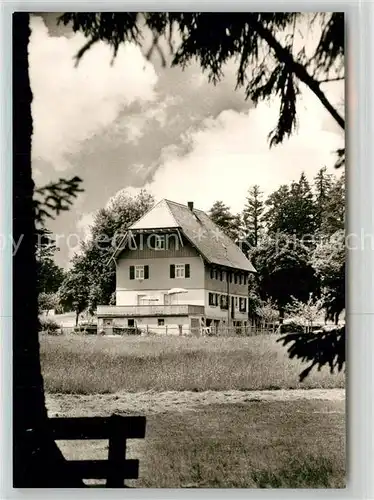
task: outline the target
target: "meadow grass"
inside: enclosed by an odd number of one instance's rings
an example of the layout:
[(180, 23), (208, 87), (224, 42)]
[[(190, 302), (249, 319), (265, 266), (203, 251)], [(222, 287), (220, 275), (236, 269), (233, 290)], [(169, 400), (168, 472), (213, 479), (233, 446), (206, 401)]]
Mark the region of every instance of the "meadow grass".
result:
[(344, 387), (344, 373), (331, 375), (328, 369), (312, 372), (303, 383), (299, 382), (298, 375), (305, 366), (299, 362), (288, 358), (286, 348), (275, 341), (279, 338), (275, 335), (267, 335), (252, 337), (215, 338), (165, 337), (122, 337), (116, 338), (72, 336), (53, 337), (43, 335), (40, 340), (42, 369), (46, 392), (53, 393), (99, 394), (122, 391), (135, 392), (153, 390), (157, 391), (208, 390), (249, 390), (303, 388), (321, 388)]
[[(299, 400), (295, 401), (254, 401), (243, 404), (233, 404), (209, 405), (193, 411), (169, 412), (147, 416), (146, 440), (129, 440), (127, 457), (140, 460), (139, 479), (126, 483), (132, 487), (163, 488), (332, 488), (342, 488), (345, 484), (345, 434), (344, 401)], [(108, 453), (106, 441), (60, 442), (64, 455), (70, 459), (105, 459)]]

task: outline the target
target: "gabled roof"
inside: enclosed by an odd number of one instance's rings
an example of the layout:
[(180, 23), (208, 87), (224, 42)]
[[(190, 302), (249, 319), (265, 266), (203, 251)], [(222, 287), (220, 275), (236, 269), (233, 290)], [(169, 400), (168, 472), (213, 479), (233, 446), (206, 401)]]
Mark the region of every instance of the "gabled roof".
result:
[[(237, 245), (211, 220), (205, 212), (195, 209), (192, 210), (187, 206), (165, 199), (158, 203), (148, 212), (128, 229), (129, 232), (133, 231), (134, 233), (139, 230), (172, 229), (178, 229), (191, 243), (208, 263), (219, 265), (251, 272), (256, 272), (252, 264)], [(116, 258), (122, 250), (122, 242), (119, 247), (114, 253), (112, 258)]]
[(146, 229), (174, 228), (178, 228), (179, 226), (172, 213), (170, 209), (166, 200), (162, 200), (155, 205), (131, 226), (130, 225), (129, 230)]

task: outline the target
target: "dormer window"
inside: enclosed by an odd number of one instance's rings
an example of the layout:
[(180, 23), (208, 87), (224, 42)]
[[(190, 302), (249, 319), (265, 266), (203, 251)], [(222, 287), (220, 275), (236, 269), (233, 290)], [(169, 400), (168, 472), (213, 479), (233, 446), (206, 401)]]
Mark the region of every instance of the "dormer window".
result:
[(165, 248), (165, 236), (163, 235), (157, 235), (156, 238), (155, 246), (156, 250), (164, 250)]

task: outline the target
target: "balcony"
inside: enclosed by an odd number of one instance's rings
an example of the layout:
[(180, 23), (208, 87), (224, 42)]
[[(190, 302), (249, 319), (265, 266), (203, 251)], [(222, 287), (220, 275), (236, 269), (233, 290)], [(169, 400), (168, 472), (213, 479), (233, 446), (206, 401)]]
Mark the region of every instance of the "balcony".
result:
[(176, 304), (171, 305), (137, 305), (115, 306), (97, 306), (97, 317), (141, 317), (164, 316), (181, 316), (200, 315), (204, 315), (204, 306), (198, 305)]

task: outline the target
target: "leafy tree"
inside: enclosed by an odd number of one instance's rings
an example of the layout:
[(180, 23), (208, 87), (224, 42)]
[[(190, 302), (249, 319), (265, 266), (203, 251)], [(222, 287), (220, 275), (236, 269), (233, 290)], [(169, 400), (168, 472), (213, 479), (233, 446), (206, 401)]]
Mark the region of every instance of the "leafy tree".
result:
[(257, 316), (261, 319), (264, 325), (273, 324), (273, 332), (275, 325), (279, 320), (279, 312), (275, 304), (273, 304), (271, 300), (267, 299), (266, 301), (261, 301), (261, 302), (256, 309)]
[(44, 259), (37, 262), (37, 292), (53, 293), (57, 292), (64, 278), (64, 272), (62, 268), (55, 264), (55, 262), (51, 259)]
[(267, 237), (251, 252), (251, 258), (258, 273), (258, 279), (260, 295), (263, 300), (271, 299), (277, 306), (280, 314), (281, 320), (283, 320), (286, 307), (294, 297), (302, 301), (306, 301), (311, 293), (315, 292), (318, 284), (315, 276), (314, 271), (309, 262), (309, 249), (299, 241), (285, 234), (280, 234), (275, 238)]
[(74, 270), (69, 270), (58, 292), (59, 297), (59, 301), (64, 308), (64, 309), (74, 311), (76, 314), (76, 326), (78, 326), (79, 315), (88, 307), (89, 287), (89, 282), (87, 274), (80, 268), (80, 262), (78, 261), (79, 257), (75, 260), (75, 266)]
[(50, 309), (56, 309), (59, 305), (59, 297), (57, 293), (49, 293), (41, 292), (38, 296), (38, 306), (40, 314), (43, 311), (47, 311), (47, 315)]
[(254, 274), (250, 274), (248, 278), (248, 317), (252, 320), (252, 324), (256, 322), (257, 316), (257, 308), (261, 306), (262, 302), (260, 295), (258, 279)]
[(293, 297), (291, 302), (287, 308), (287, 312), (293, 319), (296, 324), (299, 323), (304, 327), (306, 333), (311, 332), (315, 322), (319, 317), (324, 304), (322, 299), (315, 299), (311, 293), (309, 299), (305, 302), (300, 301)]
[(264, 204), (262, 198), (262, 193), (258, 185), (253, 185), (248, 191), (248, 195), (246, 199), (246, 203), (242, 215), (245, 230), (247, 234), (247, 240), (250, 246), (257, 246), (259, 239), (261, 230), (263, 229), (262, 217), (264, 209)]
[(323, 305), (327, 313), (327, 318), (338, 324), (340, 314), (345, 309), (345, 235), (343, 230), (335, 233), (329, 240), (318, 245), (313, 253), (311, 261), (316, 274), (319, 278), (321, 284)]
[(298, 182), (292, 182), (290, 186), (283, 185), (276, 191), (270, 195), (266, 201), (266, 205), (268, 209), (264, 217), (266, 221), (269, 232), (274, 234), (279, 232), (294, 235), (298, 238), (308, 235), (313, 235), (316, 228), (316, 211), (312, 191), (304, 173), (302, 173)]

